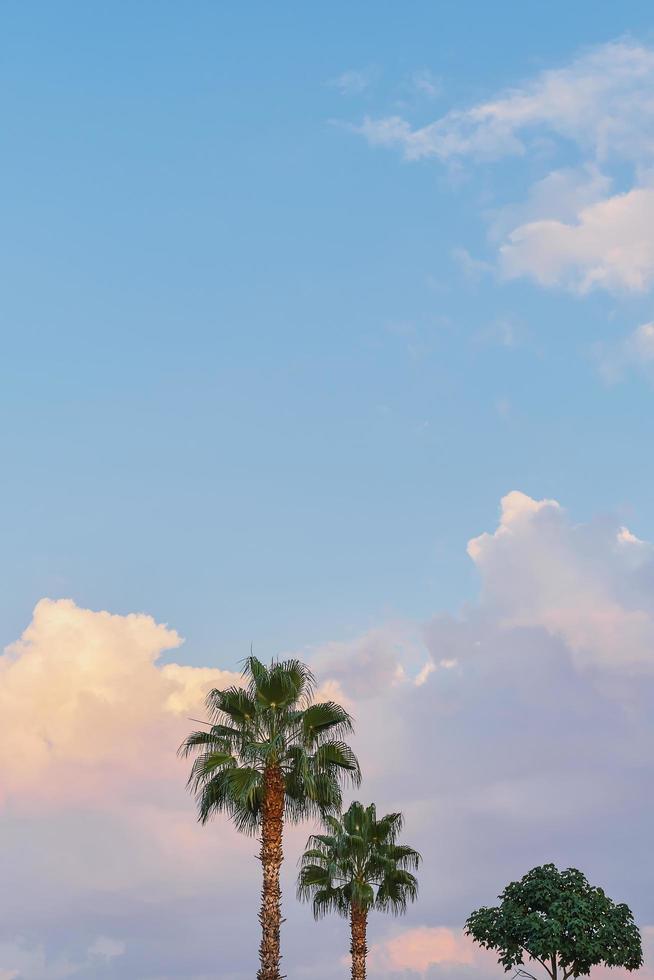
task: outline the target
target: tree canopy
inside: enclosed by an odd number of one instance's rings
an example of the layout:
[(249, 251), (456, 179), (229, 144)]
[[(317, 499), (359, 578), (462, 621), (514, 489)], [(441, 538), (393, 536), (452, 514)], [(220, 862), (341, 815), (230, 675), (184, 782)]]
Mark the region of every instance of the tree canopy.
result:
[(314, 914), (318, 919), (331, 910), (346, 917), (353, 906), (365, 911), (372, 909), (400, 914), (406, 910), (407, 901), (413, 901), (417, 894), (417, 880), (410, 870), (418, 868), (421, 858), (417, 851), (407, 845), (397, 844), (397, 836), (402, 827), (403, 819), (401, 813), (390, 813), (378, 819), (374, 803), (366, 807), (355, 801), (340, 819), (329, 816), (325, 818), (325, 828), (329, 833), (311, 835), (303, 855), (298, 883), (298, 895), (302, 900), (313, 899)]
[(357, 785), (360, 780), (359, 764), (354, 754), (343, 738), (353, 730), (351, 716), (335, 702), (313, 703), (315, 681), (309, 667), (297, 660), (275, 661), (268, 667), (253, 656), (246, 659), (243, 675), (247, 686), (211, 690), (205, 701), (209, 717), (208, 730), (192, 732), (181, 746), (182, 756), (195, 755), (188, 786), (196, 793), (199, 817), (203, 823), (219, 812), (228, 812), (241, 832), (255, 833), (259, 828), (264, 797), (264, 774), (272, 767), (279, 769), (283, 782), (285, 819), (293, 822), (309, 816), (339, 811), (341, 803), (341, 782), (344, 776)]
[(498, 961), (506, 971), (515, 968), (521, 976), (534, 977), (523, 965), (526, 957), (540, 965), (553, 980), (564, 980), (589, 974), (592, 967), (598, 965), (622, 967), (631, 971), (639, 968), (643, 961), (640, 933), (628, 905), (614, 903), (601, 888), (590, 885), (583, 873), (573, 868), (559, 871), (554, 864), (547, 864), (533, 869), (517, 882), (509, 883), (500, 895), (500, 905), (492, 907), (483, 907), (470, 914), (464, 931), (482, 946), (499, 953)]

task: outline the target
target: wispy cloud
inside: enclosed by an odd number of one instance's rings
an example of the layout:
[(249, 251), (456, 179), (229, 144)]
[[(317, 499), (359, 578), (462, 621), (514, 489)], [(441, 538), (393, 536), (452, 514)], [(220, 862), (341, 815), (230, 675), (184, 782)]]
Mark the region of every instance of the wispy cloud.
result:
[(495, 271), (494, 265), (488, 261), (476, 258), (464, 247), (457, 247), (452, 250), (452, 257), (458, 265), (466, 279), (470, 282), (477, 282), (485, 275)]
[(428, 69), (423, 69), (413, 73), (412, 78), (412, 83), (416, 91), (420, 94), (430, 99), (438, 98), (442, 92), (442, 81)]
[(639, 326), (625, 338), (613, 344), (598, 344), (595, 349), (595, 355), (600, 373), (608, 383), (614, 383), (621, 380), (628, 372), (633, 371), (646, 374), (654, 379), (654, 322), (647, 322)]
[(409, 162), (433, 158), (444, 163), (475, 163), (532, 155), (550, 162), (558, 152), (573, 158), (573, 164), (552, 169), (532, 185), (526, 202), (500, 207), (490, 217), (490, 239), (497, 242), (500, 272), (507, 278), (527, 277), (545, 287), (560, 287), (582, 294), (598, 289), (614, 292), (642, 292), (652, 288), (654, 273), (654, 49), (630, 40), (621, 40), (590, 49), (564, 67), (543, 71), (534, 78), (467, 109), (454, 109), (428, 124), (415, 126), (400, 114), (366, 119), (355, 129), (373, 146), (398, 148)]
[(328, 84), (339, 91), (343, 95), (359, 95), (366, 91), (371, 85), (373, 78), (373, 72), (370, 70), (364, 70), (350, 69), (343, 72), (339, 75), (329, 80)]
[(453, 110), (431, 123), (415, 128), (399, 116), (366, 120), (359, 131), (372, 142), (398, 145), (409, 159), (432, 157), (443, 160), (468, 156), (480, 159), (498, 159), (509, 154), (524, 154), (545, 128), (554, 135), (573, 141), (599, 160), (616, 155), (629, 160), (651, 159), (654, 148), (654, 103), (650, 95), (654, 80), (654, 51), (642, 45), (624, 41), (600, 46), (575, 59), (570, 66), (541, 72), (535, 79), (466, 110)]

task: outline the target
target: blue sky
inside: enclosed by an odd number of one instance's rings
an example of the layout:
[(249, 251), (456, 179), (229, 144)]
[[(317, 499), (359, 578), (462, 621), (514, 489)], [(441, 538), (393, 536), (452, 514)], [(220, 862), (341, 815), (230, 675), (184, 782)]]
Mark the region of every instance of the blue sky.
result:
[[(171, 755), (209, 683), (226, 683), (252, 643), (260, 657), (301, 651), (357, 716), (366, 793), (383, 807), (402, 808), (430, 872), (405, 929), (386, 923), (373, 934), (375, 976), (388, 980), (462, 980), (495, 976), (461, 944), (460, 925), (473, 905), (491, 901), (508, 878), (545, 859), (577, 864), (634, 908), (654, 951), (649, 815), (652, 809), (654, 600), (652, 405), (654, 377), (654, 27), (646, 2), (233, 3), (5, 3), (0, 14), (0, 109), (3, 139), (0, 322), (1, 535), (6, 573), (0, 609), (0, 709), (10, 736), (0, 747), (0, 834), (29, 863), (7, 860), (2, 873), (12, 900), (0, 919), (0, 979), (208, 980), (217, 912), (229, 980), (252, 976), (249, 910), (258, 870), (239, 871), (252, 846), (228, 830), (196, 831), (182, 771)], [(336, 980), (339, 925), (313, 926), (306, 911), (290, 906), (286, 964), (295, 980)], [(238, 884), (232, 902), (218, 896), (212, 867)], [(304, 829), (288, 842), (287, 894)], [(151, 768), (138, 768), (142, 746), (155, 746)], [(57, 902), (42, 886), (55, 867)], [(550, 811), (534, 813), (533, 799), (556, 800)]]
[[(417, 4), (237, 5), (196, 3), (182, 12), (177, 4), (5, 6), (0, 81), (4, 133), (2, 435), (5, 468), (2, 534), (12, 587), (2, 595), (3, 639), (13, 638), (39, 596), (72, 595), (92, 607), (147, 610), (183, 631), (189, 656), (239, 659), (252, 641), (263, 654), (350, 633), (388, 615), (424, 617), (436, 608), (454, 608), (477, 589), (463, 549), (468, 537), (493, 522), (501, 494), (513, 488), (562, 499), (573, 512), (623, 508), (646, 536), (653, 531), (647, 505), (650, 388), (639, 380), (607, 390), (588, 355), (593, 341), (619, 336), (648, 315), (643, 297), (573, 297), (527, 283), (467, 278), (452, 251), (489, 259), (485, 210), (519, 201), (537, 168), (522, 159), (468, 166), (456, 180), (437, 160), (408, 164), (397, 154), (372, 149), (348, 127), (398, 110), (418, 124), (489, 97), (543, 69), (565, 64), (585, 47), (631, 33), (646, 41), (650, 29), (647, 4)], [(361, 73), (366, 88), (344, 93), (336, 82), (346, 72)], [(439, 89), (432, 95), (415, 82), (425, 76)], [(514, 347), (501, 345), (508, 323)]]

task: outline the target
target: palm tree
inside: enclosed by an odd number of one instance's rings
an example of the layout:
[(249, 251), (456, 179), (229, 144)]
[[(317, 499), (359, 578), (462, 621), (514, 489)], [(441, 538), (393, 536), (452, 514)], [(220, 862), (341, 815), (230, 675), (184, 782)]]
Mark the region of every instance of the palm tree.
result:
[(348, 779), (357, 786), (361, 780), (357, 758), (342, 738), (353, 729), (351, 716), (335, 702), (312, 703), (315, 681), (310, 669), (298, 660), (275, 661), (268, 667), (251, 655), (244, 663), (244, 687), (233, 686), (225, 690), (214, 689), (207, 695), (208, 730), (191, 732), (179, 749), (182, 756), (196, 755), (187, 784), (196, 796), (200, 823), (221, 812), (229, 814), (239, 831), (251, 834), (260, 832), (263, 881), (259, 918), (262, 930), (258, 980), (280, 980), (281, 871), (284, 820), (296, 822), (306, 817), (340, 812), (342, 781)]
[(417, 879), (409, 869), (417, 869), (421, 861), (421, 855), (411, 847), (395, 843), (404, 821), (401, 813), (391, 813), (378, 820), (374, 803), (366, 807), (355, 801), (340, 820), (332, 816), (324, 817), (325, 828), (332, 833), (311, 835), (302, 858), (298, 882), (298, 897), (302, 900), (313, 899), (313, 910), (316, 920), (331, 911), (350, 918), (351, 932), (352, 980), (365, 980), (367, 947), (366, 938), (368, 911), (375, 909), (397, 915), (405, 912), (408, 900), (415, 901), (418, 889)]

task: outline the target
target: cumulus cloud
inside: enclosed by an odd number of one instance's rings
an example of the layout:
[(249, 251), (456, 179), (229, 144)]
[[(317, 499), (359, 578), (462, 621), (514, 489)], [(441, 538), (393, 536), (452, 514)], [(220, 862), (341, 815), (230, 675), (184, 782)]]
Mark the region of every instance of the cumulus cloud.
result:
[[(37, 980), (68, 976), (161, 977), (167, 974), (147, 972), (157, 932), (162, 949), (180, 940), (180, 903), (198, 904), (213, 891), (216, 873), (229, 875), (252, 848), (226, 826), (219, 835), (202, 832), (195, 820), (192, 802), (185, 791), (186, 766), (176, 757), (176, 749), (191, 726), (189, 715), (200, 717), (207, 689), (235, 682), (240, 676), (231, 672), (157, 663), (163, 652), (180, 646), (179, 634), (145, 615), (115, 615), (78, 608), (71, 600), (44, 600), (36, 606), (32, 620), (20, 639), (0, 657), (0, 705), (4, 733), (0, 745), (0, 832), (3, 842), (3, 892), (0, 965), (19, 980)], [(252, 882), (256, 894), (256, 869), (252, 869)], [(110, 922), (118, 935), (105, 932)], [(247, 890), (247, 875), (239, 878)]]
[[(654, 923), (650, 816), (654, 803), (654, 590), (653, 548), (617, 518), (575, 522), (560, 503), (514, 491), (503, 497), (497, 525), (471, 538), (467, 548), (481, 580), (481, 596), (456, 615), (441, 613), (425, 624), (390, 623), (349, 642), (331, 642), (306, 652), (325, 691), (346, 699), (356, 719), (355, 745), (365, 773), (358, 798), (406, 814), (404, 838), (424, 854), (420, 899), (401, 924), (372, 915), (370, 935), (375, 976), (449, 980), (496, 975), (461, 936), (461, 925), (474, 907), (493, 902), (504, 884), (545, 860), (579, 867), (617, 899), (629, 902), (641, 924)], [(44, 980), (69, 975), (81, 980), (204, 980), (216, 971), (216, 949), (220, 949), (220, 977), (243, 980), (256, 970), (258, 878), (255, 841), (238, 837), (224, 818), (199, 829), (184, 785), (186, 768), (174, 754), (208, 686), (236, 680), (233, 673), (161, 663), (160, 654), (179, 645), (178, 633), (146, 616), (112, 616), (45, 599), (20, 640), (0, 660), (0, 702), (8, 740), (1, 750), (4, 792), (0, 807), (4, 900), (0, 906), (0, 967), (11, 980)], [(309, 908), (293, 902), (295, 866), (310, 827), (291, 829), (285, 843), (285, 973), (306, 980), (330, 980), (343, 972), (348, 924), (336, 919), (314, 924)]]
[(188, 712), (202, 710), (202, 700), (209, 687), (238, 680), (238, 674), (169, 664), (159, 667), (155, 662), (165, 650), (177, 648), (182, 641), (177, 633), (144, 615), (121, 616), (81, 609), (69, 600), (43, 600), (36, 606), (31, 624), (0, 660), (0, 711), (5, 721), (5, 734), (0, 743), (0, 764), (3, 774), (0, 797), (22, 801), (61, 800), (67, 805), (73, 797), (105, 800), (109, 788), (112, 796), (140, 782), (146, 794), (152, 785), (179, 773), (171, 759), (170, 744), (186, 730)]
[(652, 566), (652, 549), (623, 527), (598, 524), (591, 528), (574, 526), (556, 500), (537, 501), (515, 490), (503, 498), (500, 523), (494, 534), (485, 533), (469, 541), (468, 552), (482, 575), (482, 604), (491, 609), (502, 626), (541, 627), (564, 640), (577, 664), (626, 671), (654, 670), (654, 609), (648, 588), (640, 580), (641, 573)]
[(515, 228), (500, 249), (501, 268), (507, 278), (527, 276), (546, 286), (566, 286), (580, 293), (586, 293), (594, 288), (640, 292), (647, 291), (654, 280), (654, 188), (636, 188), (627, 193), (616, 195), (582, 209), (573, 224), (551, 219), (534, 221)]
[[(461, 937), (461, 924), (475, 906), (492, 903), (504, 884), (545, 860), (581, 868), (618, 900), (628, 901), (642, 924), (654, 921), (648, 880), (654, 868), (649, 856), (649, 813), (654, 803), (651, 757), (654, 746), (654, 623), (652, 547), (618, 520), (605, 517), (577, 524), (558, 502), (513, 491), (502, 499), (498, 526), (471, 539), (467, 548), (481, 578), (481, 597), (456, 616), (441, 614), (424, 626), (423, 638), (436, 666), (448, 661), (450, 669), (434, 669), (421, 684), (394, 684), (374, 698), (357, 702), (358, 747), (366, 778), (363, 795), (389, 810), (401, 804), (406, 816), (405, 838), (424, 853), (420, 903), (410, 909), (405, 928), (395, 930), (372, 919), (375, 975), (430, 978), (498, 975), (495, 963), (484, 965)], [(651, 970), (653, 949), (649, 945), (646, 960)], [(374, 649), (367, 647), (366, 660), (374, 659)]]
[[(550, 170), (531, 187), (526, 203), (496, 208), (490, 223), (491, 238), (500, 242), (499, 267), (505, 278), (527, 277), (546, 287), (562, 287), (582, 294), (594, 289), (641, 292), (650, 288), (654, 279), (654, 193), (650, 184), (654, 155), (654, 49), (632, 41), (618, 41), (586, 51), (567, 66), (540, 72), (536, 77), (491, 99), (464, 110), (453, 110), (429, 124), (416, 127), (399, 115), (365, 120), (357, 129), (373, 146), (398, 147), (409, 161), (433, 158), (443, 162), (488, 161), (539, 154), (549, 162), (556, 151), (575, 156), (578, 164)], [(620, 173), (623, 181), (625, 164), (631, 169), (628, 185), (611, 194), (610, 189)]]

